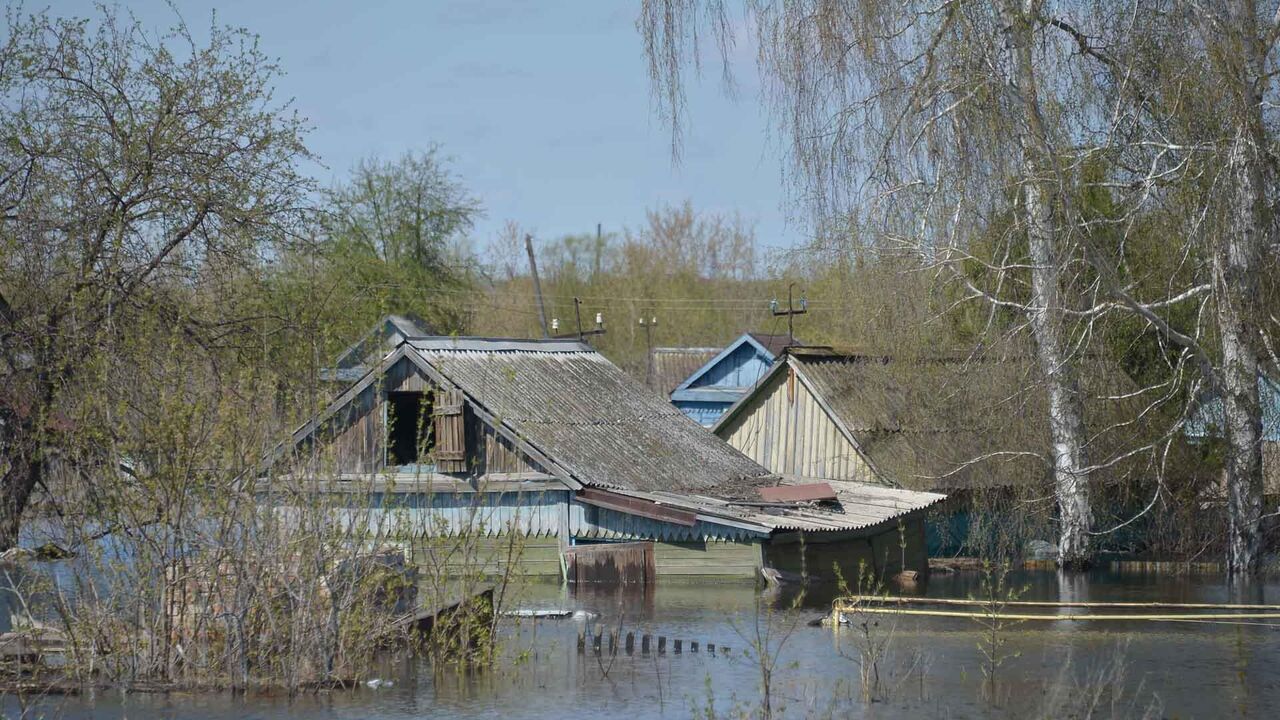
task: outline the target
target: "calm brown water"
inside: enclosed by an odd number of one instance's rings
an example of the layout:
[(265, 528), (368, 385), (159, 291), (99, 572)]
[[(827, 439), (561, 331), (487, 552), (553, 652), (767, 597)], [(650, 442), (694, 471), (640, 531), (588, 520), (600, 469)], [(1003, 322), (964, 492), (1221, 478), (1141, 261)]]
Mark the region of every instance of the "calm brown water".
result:
[[(888, 647), (877, 666), (881, 682), (873, 702), (861, 693), (859, 650), (866, 642), (859, 628), (832, 629), (806, 626), (830, 599), (811, 593), (798, 613), (776, 612), (789, 598), (767, 596), (746, 585), (701, 585), (665, 583), (650, 593), (570, 592), (555, 586), (531, 586), (521, 591), (520, 608), (580, 608), (637, 633), (635, 654), (601, 658), (576, 652), (576, 634), (582, 620), (521, 620), (505, 632), (507, 658), (495, 672), (434, 676), (427, 665), (410, 661), (385, 664), (376, 673), (395, 682), (391, 688), (332, 693), (295, 699), (217, 695), (118, 696), (48, 700), (34, 711), (39, 716), (75, 718), (258, 718), (265, 720), (304, 718), (525, 718), (614, 717), (631, 719), (706, 716), (709, 704), (718, 718), (759, 711), (761, 685), (759, 667), (747, 649), (761, 637), (777, 652), (772, 691), (775, 716), (808, 718), (1041, 717), (1082, 716), (1078, 705), (1060, 700), (1096, 692), (1095, 717), (1135, 717), (1152, 708), (1154, 718), (1274, 717), (1280, 702), (1280, 628), (1241, 624), (1053, 623), (1022, 624), (998, 634), (1005, 660), (997, 673), (995, 694), (984, 691), (983, 628), (970, 619), (883, 617), (868, 632)], [(1094, 574), (1063, 586), (1053, 572), (1017, 574), (1013, 583), (1028, 586), (1024, 599), (1225, 602), (1230, 597), (1219, 579)], [(965, 597), (976, 591), (977, 573), (936, 576), (927, 591), (933, 597)], [(1280, 604), (1280, 583), (1272, 581), (1250, 589), (1246, 602)], [(639, 634), (645, 632), (670, 638), (665, 655), (641, 655)], [(684, 653), (673, 654), (674, 638), (684, 640)], [(709, 655), (707, 642), (731, 650)], [(11, 701), (3, 708), (12, 717), (20, 709)], [(692, 639), (702, 646), (698, 654), (689, 652)]]

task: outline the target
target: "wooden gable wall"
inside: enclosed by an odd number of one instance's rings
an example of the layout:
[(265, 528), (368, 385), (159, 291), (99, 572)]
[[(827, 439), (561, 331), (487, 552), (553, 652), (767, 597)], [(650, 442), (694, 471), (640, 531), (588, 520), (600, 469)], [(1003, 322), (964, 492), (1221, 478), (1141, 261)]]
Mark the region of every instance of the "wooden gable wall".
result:
[[(402, 360), (388, 369), (382, 380), (369, 386), (348, 406), (336, 414), (322, 435), (331, 439), (322, 442), (321, 458), (323, 466), (338, 474), (360, 474), (381, 472), (385, 469), (387, 430), (386, 398), (388, 392), (433, 392), (435, 388), (429, 379), (410, 361)], [(508, 441), (472, 413), (467, 413), (466, 428), (466, 474), (545, 472)]]
[(751, 342), (744, 341), (726, 356), (707, 369), (705, 373), (690, 384), (688, 389), (714, 388), (719, 389), (738, 389), (752, 386), (769, 371), (772, 360), (763, 355)]
[(762, 387), (746, 400), (748, 404), (729, 422), (717, 430), (717, 434), (741, 452), (775, 473), (806, 477), (881, 483), (864, 459), (789, 366), (777, 373)]

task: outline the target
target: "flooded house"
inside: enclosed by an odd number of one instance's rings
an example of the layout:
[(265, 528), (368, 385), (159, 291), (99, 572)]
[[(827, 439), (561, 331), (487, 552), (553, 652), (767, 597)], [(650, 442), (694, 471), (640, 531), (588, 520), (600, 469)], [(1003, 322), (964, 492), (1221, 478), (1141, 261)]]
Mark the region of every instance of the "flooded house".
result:
[[(1258, 379), (1258, 395), (1261, 411), (1264, 494), (1270, 498), (1280, 495), (1280, 379), (1261, 373)], [(1201, 399), (1197, 412), (1189, 418), (1186, 428), (1186, 435), (1191, 442), (1201, 444), (1219, 440), (1223, 437), (1224, 411), (1221, 398), (1207, 392)]]
[[(692, 419), (705, 427), (711, 427), (721, 415), (745, 395), (767, 372), (776, 359), (792, 340), (787, 335), (773, 335), (749, 332), (743, 334), (724, 348), (709, 354), (705, 361), (683, 375), (681, 380), (668, 391), (671, 402)], [(662, 358), (671, 366), (675, 366), (674, 358)]]
[[(955, 554), (974, 538), (969, 535), (999, 525), (970, 513), (975, 494), (995, 502), (1016, 496), (1020, 488), (1051, 487), (1051, 459), (1043, 389), (1038, 382), (1035, 363), (1025, 358), (971, 358), (963, 356), (901, 357), (833, 347), (791, 347), (745, 397), (721, 416), (712, 429), (721, 438), (770, 471), (791, 477), (838, 480), (946, 493), (953, 498), (930, 522), (929, 553)], [(1084, 382), (1091, 397), (1129, 395), (1134, 384), (1118, 370), (1091, 367)], [(1132, 446), (1131, 430), (1116, 422), (1114, 431), (1096, 433), (1098, 457), (1109, 457), (1110, 447)], [(1099, 421), (1113, 409), (1091, 400), (1092, 417)], [(1123, 463), (1098, 474), (1112, 476), (1127, 470)], [(1014, 513), (1010, 525), (1023, 521)]]
[[(701, 427), (586, 344), (571, 340), (524, 340), (424, 336), (405, 338), (268, 458), (258, 484), (266, 496), (276, 487), (303, 485), (328, 496), (349, 494), (351, 504), (334, 510), (332, 523), (402, 544), (416, 563), (430, 552), (433, 540), (466, 532), (480, 537), (486, 571), (500, 572), (518, 562), (520, 572), (535, 576), (591, 580), (591, 566), (638, 573), (632, 580), (685, 576), (751, 579), (767, 567), (830, 579), (835, 565), (854, 578), (860, 566), (881, 573), (925, 569), (923, 515), (944, 496), (843, 479), (813, 483), (770, 470)], [(518, 536), (519, 559), (505, 556)]]

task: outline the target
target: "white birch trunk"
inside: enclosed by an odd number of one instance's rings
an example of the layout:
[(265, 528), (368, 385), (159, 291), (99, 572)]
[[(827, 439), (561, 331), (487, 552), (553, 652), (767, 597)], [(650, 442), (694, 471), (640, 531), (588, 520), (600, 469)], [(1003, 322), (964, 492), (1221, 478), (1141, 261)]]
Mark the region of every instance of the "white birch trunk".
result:
[(1261, 548), (1262, 481), (1262, 428), (1258, 386), (1259, 360), (1254, 340), (1258, 331), (1255, 318), (1259, 288), (1258, 277), (1265, 219), (1265, 192), (1260, 165), (1261, 149), (1242, 131), (1235, 141), (1228, 164), (1231, 181), (1228, 224), (1218, 241), (1214, 257), (1217, 317), (1222, 346), (1220, 379), (1226, 449), (1226, 490), (1228, 505), (1228, 530), (1227, 567), (1233, 578), (1258, 571)]
[(1064, 332), (1060, 280), (1063, 259), (1058, 244), (1049, 199), (1040, 183), (1043, 170), (1050, 165), (1047, 158), (1038, 162), (1047, 151), (1047, 136), (1040, 119), (1032, 52), (1034, 7), (1030, 6), (1015, 12), (1014, 70), (1023, 112), (1021, 141), (1022, 161), (1022, 197), (1031, 264), (1032, 298), (1027, 312), (1036, 344), (1037, 361), (1046, 383), (1052, 454), (1054, 487), (1059, 519), (1058, 565), (1064, 569), (1086, 568), (1091, 559), (1090, 536), (1093, 520), (1085, 469), (1088, 465), (1084, 441), (1083, 405)]
[(1266, 133), (1262, 112), (1266, 78), (1266, 51), (1260, 37), (1256, 3), (1252, 0), (1235, 0), (1226, 7), (1225, 34), (1209, 25), (1201, 31), (1221, 44), (1217, 52), (1236, 56), (1218, 65), (1235, 101), (1233, 115), (1235, 130), (1225, 167), (1225, 216), (1213, 248), (1214, 290), (1222, 359), (1216, 380), (1222, 404), (1226, 447), (1225, 477), (1228, 517), (1227, 566), (1232, 579), (1253, 574), (1259, 569), (1262, 544), (1262, 428), (1258, 386), (1258, 345), (1262, 258), (1271, 234), (1268, 207), (1269, 168), (1266, 153)]
[(1087, 478), (1082, 471), (1087, 465), (1082, 405), (1078, 384), (1065, 343), (1059, 285), (1059, 258), (1054, 250), (1054, 239), (1049, 210), (1044, 194), (1035, 180), (1024, 181), (1023, 196), (1032, 270), (1032, 300), (1028, 313), (1036, 343), (1037, 361), (1046, 383), (1052, 453), (1054, 486), (1059, 518), (1058, 565), (1065, 568), (1084, 568), (1090, 561), (1090, 531), (1092, 527), (1092, 515)]

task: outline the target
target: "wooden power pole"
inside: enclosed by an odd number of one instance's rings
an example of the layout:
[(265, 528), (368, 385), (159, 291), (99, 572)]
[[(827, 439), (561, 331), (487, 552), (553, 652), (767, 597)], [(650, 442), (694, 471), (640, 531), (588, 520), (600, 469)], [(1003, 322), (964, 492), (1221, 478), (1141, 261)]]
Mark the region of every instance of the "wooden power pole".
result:
[(771, 312), (776, 317), (784, 316), (787, 318), (788, 332), (788, 347), (795, 345), (793, 320), (796, 315), (806, 314), (807, 310), (807, 303), (803, 296), (801, 297), (799, 307), (793, 306), (793, 290), (796, 283), (790, 283), (788, 287), (788, 297), (787, 308), (780, 311), (778, 302), (775, 298), (770, 304)]
[(526, 234), (525, 239), (525, 244), (530, 266), (543, 337), (550, 337), (550, 333), (548, 325), (543, 296), (538, 273), (535, 254), (533, 248), (530, 234)]

